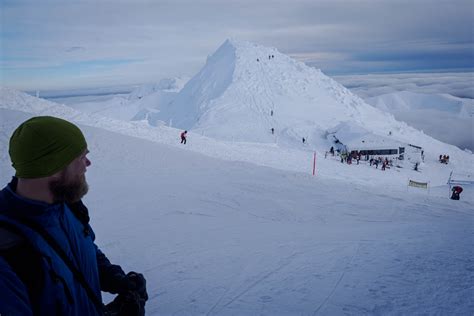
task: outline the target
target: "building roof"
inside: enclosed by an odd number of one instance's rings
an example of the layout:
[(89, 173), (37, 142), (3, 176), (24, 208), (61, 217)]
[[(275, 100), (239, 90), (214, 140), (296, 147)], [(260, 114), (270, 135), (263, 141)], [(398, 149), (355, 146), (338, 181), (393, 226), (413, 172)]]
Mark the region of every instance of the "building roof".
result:
[(397, 149), (400, 147), (405, 147), (409, 144), (394, 140), (391, 135), (383, 136), (375, 134), (359, 126), (348, 123), (342, 123), (330, 131), (328, 131), (330, 135), (332, 135), (350, 150), (370, 150), (393, 149)]

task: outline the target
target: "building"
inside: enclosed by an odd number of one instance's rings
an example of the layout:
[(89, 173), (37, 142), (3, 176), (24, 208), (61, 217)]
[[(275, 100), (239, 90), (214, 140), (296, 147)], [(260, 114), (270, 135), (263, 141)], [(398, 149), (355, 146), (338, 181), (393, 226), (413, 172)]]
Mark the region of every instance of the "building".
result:
[(419, 162), (421, 159), (422, 147), (395, 140), (390, 133), (386, 136), (377, 135), (359, 126), (347, 122), (340, 124), (336, 127), (328, 132), (328, 139), (334, 142), (337, 151), (350, 153), (355, 152), (360, 153), (362, 157), (381, 156), (396, 156), (400, 161), (405, 159)]

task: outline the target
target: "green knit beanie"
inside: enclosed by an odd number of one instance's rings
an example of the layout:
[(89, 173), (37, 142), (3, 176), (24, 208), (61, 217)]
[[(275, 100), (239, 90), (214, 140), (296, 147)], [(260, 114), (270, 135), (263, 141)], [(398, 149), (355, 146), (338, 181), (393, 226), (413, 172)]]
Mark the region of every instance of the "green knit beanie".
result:
[(61, 170), (81, 154), (87, 148), (87, 144), (83, 134), (78, 127), (67, 121), (55, 117), (45, 116), (34, 117), (22, 123), (14, 132), (10, 139), (9, 152), (13, 167), (16, 171), (16, 176), (20, 178), (38, 178), (50, 176)]

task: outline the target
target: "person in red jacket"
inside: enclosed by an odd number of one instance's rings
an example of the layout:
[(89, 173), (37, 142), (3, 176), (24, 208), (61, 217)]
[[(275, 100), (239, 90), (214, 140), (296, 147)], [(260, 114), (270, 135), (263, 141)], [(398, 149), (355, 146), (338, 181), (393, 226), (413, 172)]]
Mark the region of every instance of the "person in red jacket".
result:
[(187, 130), (185, 130), (185, 131), (181, 133), (181, 143), (184, 144), (182, 143), (186, 144)]
[(452, 189), (452, 194), (451, 199), (455, 200), (459, 200), (460, 199), (460, 195), (463, 190), (463, 188), (459, 186), (454, 186)]

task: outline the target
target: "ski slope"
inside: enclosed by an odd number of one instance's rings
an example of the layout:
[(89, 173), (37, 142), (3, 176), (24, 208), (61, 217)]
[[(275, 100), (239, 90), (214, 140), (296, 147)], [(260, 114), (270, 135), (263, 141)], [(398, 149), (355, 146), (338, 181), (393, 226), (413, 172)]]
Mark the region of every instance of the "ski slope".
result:
[[(285, 144), (227, 141), (218, 140), (195, 133), (189, 132), (186, 149), (212, 157), (226, 160), (247, 162), (268, 167), (311, 174), (313, 166), (314, 152), (316, 152), (316, 169), (318, 177), (344, 180), (356, 185), (383, 186), (391, 189), (405, 190), (409, 179), (424, 182), (429, 182), (432, 188), (445, 186), (452, 170), (459, 174), (471, 175), (474, 159), (473, 155), (462, 151), (454, 146), (445, 144), (432, 140), (436, 144), (442, 144), (437, 147), (433, 146), (425, 148), (425, 162), (420, 166), (421, 172), (414, 171), (410, 162), (406, 161), (401, 163), (402, 168), (393, 168), (382, 174), (379, 169), (368, 166), (366, 162), (361, 162), (361, 165), (348, 165), (340, 163), (338, 157), (325, 156), (325, 152), (331, 144), (325, 140), (325, 146), (319, 150), (307, 144), (300, 144), (296, 147)], [(182, 147), (179, 141), (180, 130), (162, 125), (158, 126), (150, 126), (147, 122), (139, 121), (123, 121), (99, 115), (77, 111), (69, 107), (33, 97), (21, 92), (6, 88), (0, 88), (0, 108), (22, 111), (36, 115), (51, 115), (71, 120), (78, 123), (95, 127), (168, 145)], [(438, 163), (438, 153), (448, 153), (450, 157), (450, 165)]]
[[(152, 127), (140, 122), (127, 122), (84, 113), (8, 89), (1, 89), (0, 108), (0, 181), (5, 184), (13, 173), (7, 153), (9, 135), (22, 121), (34, 115), (54, 115), (69, 119), (79, 124), (87, 137), (92, 165), (86, 174), (91, 188), (85, 200), (90, 210), (98, 244), (111, 260), (122, 265), (124, 269), (144, 272), (148, 285), (147, 315), (294, 315), (397, 314), (410, 315), (433, 314), (465, 315), (473, 313), (472, 286), (474, 279), (472, 252), (474, 244), (473, 191), (467, 187), (460, 201), (449, 200), (444, 174), (450, 167), (428, 160), (423, 168), (430, 168), (432, 187), (430, 191), (406, 187), (406, 179), (415, 173), (405, 168), (398, 172), (392, 169), (385, 173), (365, 165), (346, 165), (318, 154), (317, 177), (310, 176), (311, 151), (289, 149), (270, 144), (218, 141), (191, 132), (187, 146), (178, 145), (179, 130), (163, 126)], [(106, 302), (112, 297), (104, 295)]]

